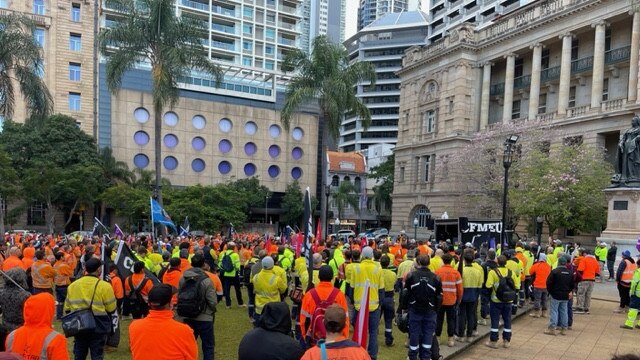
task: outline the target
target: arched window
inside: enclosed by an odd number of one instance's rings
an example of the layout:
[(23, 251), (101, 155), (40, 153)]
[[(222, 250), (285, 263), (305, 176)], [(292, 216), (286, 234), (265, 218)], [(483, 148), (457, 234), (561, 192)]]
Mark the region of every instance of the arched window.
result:
[(356, 190), (356, 193), (360, 193), (361, 191), (361, 179), (360, 177), (356, 177), (354, 180), (354, 186)]
[(332, 179), (331, 186), (336, 187), (340, 186), (339, 185), (339, 181), (340, 183), (339, 177), (336, 175), (332, 177)]
[[(418, 227), (425, 228), (430, 224), (431, 220), (431, 215), (430, 211), (426, 206), (422, 205), (417, 208), (415, 212), (415, 216), (418, 220)], [(413, 219), (411, 219), (411, 223), (413, 224)]]
[(350, 182), (350, 177), (349, 176), (345, 176), (343, 179), (343, 181), (348, 182)]

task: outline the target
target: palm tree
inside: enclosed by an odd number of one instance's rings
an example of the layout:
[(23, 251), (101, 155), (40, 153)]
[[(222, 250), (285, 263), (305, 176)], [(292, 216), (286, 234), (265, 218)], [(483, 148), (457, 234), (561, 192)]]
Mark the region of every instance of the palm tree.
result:
[[(281, 122), (288, 131), (295, 111), (307, 103), (317, 102), (320, 112), (320, 125), (323, 129), (321, 137), (323, 154), (322, 159), (326, 159), (326, 146), (329, 136), (338, 139), (342, 120), (345, 113), (351, 113), (357, 116), (365, 129), (370, 125), (371, 119), (369, 110), (356, 95), (356, 85), (361, 84), (374, 86), (376, 78), (374, 67), (368, 62), (358, 62), (350, 63), (346, 49), (342, 45), (333, 43), (325, 36), (319, 36), (314, 39), (311, 53), (307, 54), (298, 49), (287, 54), (284, 61), (283, 69), (296, 72), (289, 83), (286, 95), (286, 101), (281, 113)], [(327, 206), (325, 197), (321, 197), (321, 224), (326, 224), (326, 210)], [(322, 188), (326, 187), (327, 167), (326, 160), (321, 162)]]
[(123, 76), (139, 62), (147, 62), (151, 67), (153, 107), (154, 115), (155, 191), (158, 202), (162, 205), (161, 186), (161, 135), (162, 113), (166, 106), (172, 107), (176, 105), (179, 99), (178, 81), (192, 70), (198, 70), (213, 76), (219, 84), (222, 77), (221, 69), (208, 59), (207, 52), (202, 45), (202, 37), (203, 25), (194, 20), (176, 17), (174, 0), (118, 0), (112, 0), (115, 6), (128, 15), (117, 22), (115, 26), (101, 32), (99, 40), (102, 53), (108, 54), (106, 70), (107, 84), (112, 93), (120, 88)]
[(53, 111), (53, 99), (46, 86), (39, 74), (42, 70), (43, 63), (42, 50), (34, 38), (32, 33), (35, 27), (32, 21), (26, 17), (14, 15), (0, 16), (0, 59), (0, 115), (6, 118), (13, 117), (16, 98), (16, 84), (26, 102), (28, 114), (34, 119), (43, 120)]
[(342, 214), (344, 209), (349, 206), (358, 212), (359, 212), (359, 197), (356, 193), (358, 189), (349, 181), (342, 181), (338, 187), (333, 194), (333, 198), (337, 208), (338, 212), (338, 219), (343, 218)]

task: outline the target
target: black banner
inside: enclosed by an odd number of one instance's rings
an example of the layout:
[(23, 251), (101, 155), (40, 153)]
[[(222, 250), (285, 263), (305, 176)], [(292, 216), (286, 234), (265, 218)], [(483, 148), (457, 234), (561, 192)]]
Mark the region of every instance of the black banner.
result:
[(499, 241), (502, 230), (502, 224), (501, 220), (487, 219), (470, 219), (462, 216), (459, 220), (459, 227), (460, 241), (464, 244), (469, 243), (473, 244), (476, 249), (480, 248), (482, 243), (487, 243), (489, 248), (495, 248)]
[[(118, 269), (118, 272), (123, 281), (133, 273), (133, 267), (135, 263), (139, 260), (124, 241), (120, 240), (119, 242), (115, 263)], [(154, 285), (161, 283), (159, 279), (152, 272), (145, 268), (144, 271), (146, 276), (152, 281)]]

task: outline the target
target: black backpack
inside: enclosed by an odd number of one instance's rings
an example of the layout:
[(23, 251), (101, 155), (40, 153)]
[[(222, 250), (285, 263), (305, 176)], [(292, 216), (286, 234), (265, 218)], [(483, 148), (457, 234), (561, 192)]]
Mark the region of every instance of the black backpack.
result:
[(141, 289), (143, 288), (150, 279), (146, 277), (139, 283), (137, 287), (134, 287), (132, 278), (130, 275), (127, 280), (129, 284), (130, 292), (128, 296), (129, 308), (131, 314), (133, 318), (139, 318), (148, 315), (148, 305), (140, 293)]
[(507, 303), (514, 302), (516, 299), (516, 292), (514, 283), (512, 278), (512, 274), (511, 270), (508, 270), (507, 275), (503, 276), (499, 270), (495, 268), (494, 272), (495, 271), (499, 279), (498, 286), (496, 290), (496, 296), (500, 302)]
[(251, 258), (244, 267), (243, 272), (243, 280), (244, 284), (250, 284), (252, 276), (252, 269), (255, 265), (259, 259)]
[(232, 272), (235, 270), (231, 256), (228, 252), (225, 252), (225, 253), (222, 258), (220, 265), (221, 270), (225, 273)]
[(207, 305), (205, 300), (205, 296), (204, 292), (200, 291), (202, 281), (209, 277), (205, 274), (201, 274), (197, 276), (185, 278), (183, 283), (178, 292), (176, 308), (178, 315), (187, 318), (194, 318), (201, 314)]

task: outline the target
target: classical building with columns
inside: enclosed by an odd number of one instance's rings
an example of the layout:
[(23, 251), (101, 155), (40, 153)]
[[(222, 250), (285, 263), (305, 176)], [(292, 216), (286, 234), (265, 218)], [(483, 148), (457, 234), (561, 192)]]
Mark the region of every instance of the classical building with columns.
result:
[(638, 60), (640, 40), (640, 16), (628, 1), (604, 0), (548, 0), (532, 2), (490, 22), (479, 25), (464, 23), (449, 29), (446, 36), (425, 46), (408, 49), (403, 60), (403, 67), (398, 73), (401, 79), (400, 114), (398, 141), (395, 151), (396, 166), (392, 228), (398, 230), (412, 228), (414, 218), (418, 218), (419, 233), (427, 234), (431, 216), (438, 219), (445, 210), (450, 217), (467, 216), (458, 204), (462, 193), (453, 179), (440, 179), (434, 175), (441, 162), (469, 142), (473, 134), (499, 122), (546, 120), (562, 126), (564, 133), (585, 143), (606, 147), (614, 155), (620, 132), (629, 127), (632, 115), (640, 109), (638, 98)]

